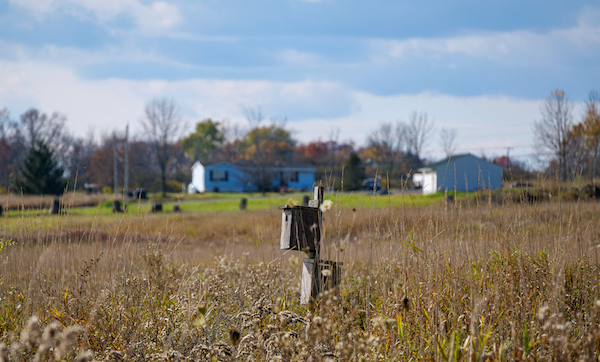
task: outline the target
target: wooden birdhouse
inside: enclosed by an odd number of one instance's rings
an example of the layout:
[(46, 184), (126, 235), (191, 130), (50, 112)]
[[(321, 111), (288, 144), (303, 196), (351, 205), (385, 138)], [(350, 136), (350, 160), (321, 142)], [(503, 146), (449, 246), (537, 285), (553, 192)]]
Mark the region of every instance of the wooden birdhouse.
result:
[(290, 207), (286, 205), (282, 208), (282, 220), (280, 246), (281, 250), (298, 250), (302, 251), (313, 252), (317, 250), (320, 239), (319, 207), (297, 206)]

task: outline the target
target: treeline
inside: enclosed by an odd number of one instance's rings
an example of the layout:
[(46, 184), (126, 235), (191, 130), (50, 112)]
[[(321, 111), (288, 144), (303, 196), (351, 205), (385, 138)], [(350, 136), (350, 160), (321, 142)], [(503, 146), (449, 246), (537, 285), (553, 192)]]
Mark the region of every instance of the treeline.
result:
[[(423, 154), (426, 147), (436, 142), (448, 157), (457, 149), (455, 129), (436, 129), (434, 121), (424, 112), (412, 112), (407, 121), (381, 123), (367, 135), (365, 146), (358, 147), (351, 141), (340, 141), (339, 130), (332, 131), (327, 139), (301, 143), (295, 139), (285, 120), (265, 117), (260, 107), (247, 107), (243, 110), (249, 126), (244, 129), (226, 120), (205, 119), (196, 123), (193, 133), (182, 134), (186, 127), (180, 108), (173, 99), (157, 98), (147, 103), (140, 119), (143, 132), (128, 138), (129, 190), (141, 187), (153, 192), (178, 192), (191, 180), (191, 167), (196, 160), (206, 164), (224, 161), (252, 164), (258, 175), (265, 175), (261, 171), (272, 165), (310, 164), (317, 169), (316, 179), (338, 188), (343, 180), (345, 190), (358, 189), (363, 178), (379, 175), (384, 187), (410, 187), (410, 173), (427, 164)], [(83, 189), (85, 184), (93, 185), (98, 189), (111, 193), (116, 177), (118, 187), (123, 188), (126, 137), (124, 129), (97, 137), (91, 133), (84, 137), (72, 135), (65, 129), (66, 115), (58, 113), (47, 114), (37, 109), (30, 109), (15, 119), (5, 107), (0, 110), (0, 192), (22, 193), (49, 193), (48, 188), (41, 191), (39, 185), (28, 185), (42, 178), (40, 172), (50, 173), (36, 168), (46, 161), (44, 168), (53, 167), (65, 178), (59, 184), (61, 189)], [(586, 105), (586, 113), (580, 123), (574, 124), (572, 114), (573, 104), (565, 97), (564, 92), (557, 90), (546, 100), (541, 120), (535, 123), (536, 146), (540, 156), (548, 156), (549, 172), (557, 172), (564, 181), (575, 174), (596, 176), (600, 170), (597, 166), (600, 149), (600, 130), (597, 93), (592, 93)], [(508, 178), (521, 179), (532, 176), (522, 165), (504, 156), (490, 160), (509, 169)], [(271, 183), (257, 176), (254, 180), (264, 191)]]

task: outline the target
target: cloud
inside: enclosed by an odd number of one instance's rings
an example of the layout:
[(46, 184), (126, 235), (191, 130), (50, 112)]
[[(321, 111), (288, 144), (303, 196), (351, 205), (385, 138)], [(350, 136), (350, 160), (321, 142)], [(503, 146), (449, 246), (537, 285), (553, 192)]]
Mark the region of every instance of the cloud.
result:
[(39, 16), (43, 16), (57, 11), (67, 13), (80, 18), (91, 18), (100, 23), (105, 24), (115, 20), (119, 17), (124, 15), (132, 19), (136, 25), (139, 31), (146, 33), (156, 33), (171, 29), (180, 23), (181, 19), (181, 15), (178, 7), (165, 1), (154, 1), (148, 4), (143, 3), (138, 0), (19, 0), (9, 0), (13, 5), (18, 6), (34, 13)]
[(427, 112), (430, 119), (435, 120), (436, 130), (429, 141), (426, 153), (430, 157), (437, 158), (443, 155), (438, 139), (437, 131), (441, 128), (457, 128), (457, 144), (460, 152), (470, 152), (478, 154), (482, 150), (488, 155), (504, 154), (509, 146), (523, 154), (532, 153), (532, 124), (538, 118), (541, 100), (527, 100), (504, 96), (487, 96), (463, 97), (427, 92), (415, 94), (401, 94), (390, 96), (380, 96), (362, 92), (355, 92), (356, 103), (359, 105), (351, 115), (327, 120), (319, 119), (307, 119), (294, 124), (300, 139), (311, 139), (311, 130), (318, 128), (325, 128), (323, 134), (327, 134), (332, 128), (340, 128), (340, 138), (356, 141), (359, 145), (366, 141), (366, 137), (382, 122), (406, 121), (412, 111)]
[(229, 118), (236, 122), (243, 123), (241, 106), (261, 106), (268, 117), (288, 118), (291, 124), (300, 118), (326, 118), (350, 114), (355, 104), (352, 92), (335, 83), (310, 81), (292, 82), (193, 79), (177, 81), (148, 80), (105, 79), (95, 80), (83, 79), (67, 68), (51, 63), (19, 61), (0, 61), (0, 104), (9, 108), (14, 113), (21, 113), (30, 107), (38, 107), (46, 112), (57, 111), (68, 114), (69, 126), (75, 133), (83, 134), (91, 127), (107, 131), (129, 122), (136, 123), (146, 102), (156, 96), (170, 96), (185, 109), (187, 117), (193, 122), (203, 118), (210, 117), (218, 119)]
[[(458, 132), (457, 140), (459, 151), (479, 153), (482, 149), (487, 155), (503, 154), (508, 146), (518, 147), (510, 152), (522, 154), (531, 152), (532, 136), (531, 126), (538, 117), (541, 100), (526, 100), (503, 96), (462, 97), (426, 92), (415, 94), (398, 94), (391, 96), (380, 96), (351, 89), (337, 83), (312, 81), (286, 82), (196, 79), (175, 81), (110, 79), (96, 80), (83, 79), (69, 69), (50, 63), (15, 61), (0, 61), (0, 106), (6, 106), (16, 116), (30, 107), (37, 107), (46, 112), (58, 111), (67, 115), (69, 128), (76, 134), (83, 135), (91, 128), (103, 132), (122, 128), (128, 121), (135, 131), (145, 103), (156, 96), (170, 96), (183, 107), (190, 127), (198, 120), (209, 117), (220, 120), (225, 118), (240, 125), (246, 124), (240, 106), (261, 106), (267, 117), (289, 117), (288, 125), (300, 141), (307, 142), (318, 139), (326, 139), (333, 129), (340, 129), (340, 140), (352, 140), (362, 146), (370, 132), (382, 122), (406, 121), (411, 111), (425, 111), (436, 123), (437, 128), (456, 128)], [(441, 156), (437, 134), (431, 138), (427, 152), (433, 158)]]
[(489, 60), (505, 63), (549, 64), (556, 63), (575, 54), (596, 54), (600, 49), (600, 12), (587, 9), (578, 20), (577, 24), (571, 28), (555, 29), (544, 33), (540, 33), (524, 30), (519, 30), (504, 32), (478, 32), (442, 38), (377, 39), (366, 40), (366, 45), (370, 52), (372, 61), (379, 63), (386, 63), (415, 58), (438, 60), (454, 56), (463, 56), (470, 58)]

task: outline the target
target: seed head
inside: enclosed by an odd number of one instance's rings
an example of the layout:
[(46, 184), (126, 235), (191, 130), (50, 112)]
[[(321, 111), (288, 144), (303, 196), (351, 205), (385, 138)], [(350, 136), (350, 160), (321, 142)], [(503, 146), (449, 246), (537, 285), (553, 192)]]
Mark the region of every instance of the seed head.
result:
[(324, 200), (320, 207), (321, 212), (325, 212), (331, 209), (333, 202), (330, 200)]

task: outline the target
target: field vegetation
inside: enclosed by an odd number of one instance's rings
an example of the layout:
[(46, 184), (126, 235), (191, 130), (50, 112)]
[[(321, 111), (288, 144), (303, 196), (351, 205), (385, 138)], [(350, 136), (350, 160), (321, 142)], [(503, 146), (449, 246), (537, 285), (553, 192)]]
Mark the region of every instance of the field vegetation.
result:
[(143, 210), (115, 215), (101, 214), (77, 215), (76, 208), (61, 215), (5, 215), (0, 230), (0, 359), (12, 360), (201, 361), (326, 361), (368, 360), (379, 361), (433, 360), (438, 361), (568, 360), (598, 360), (600, 353), (600, 267), (598, 260), (600, 241), (600, 211), (595, 201), (552, 198), (541, 201), (482, 192), (454, 198), (454, 202), (444, 202), (444, 194), (425, 198), (401, 195), (327, 194), (335, 206), (324, 214), (322, 258), (344, 262), (341, 287), (325, 293), (306, 307), (299, 303), (302, 252), (279, 250), (281, 214), (275, 206), (301, 198), (268, 198), (273, 205), (252, 207), (245, 211), (193, 209), (155, 214)]

